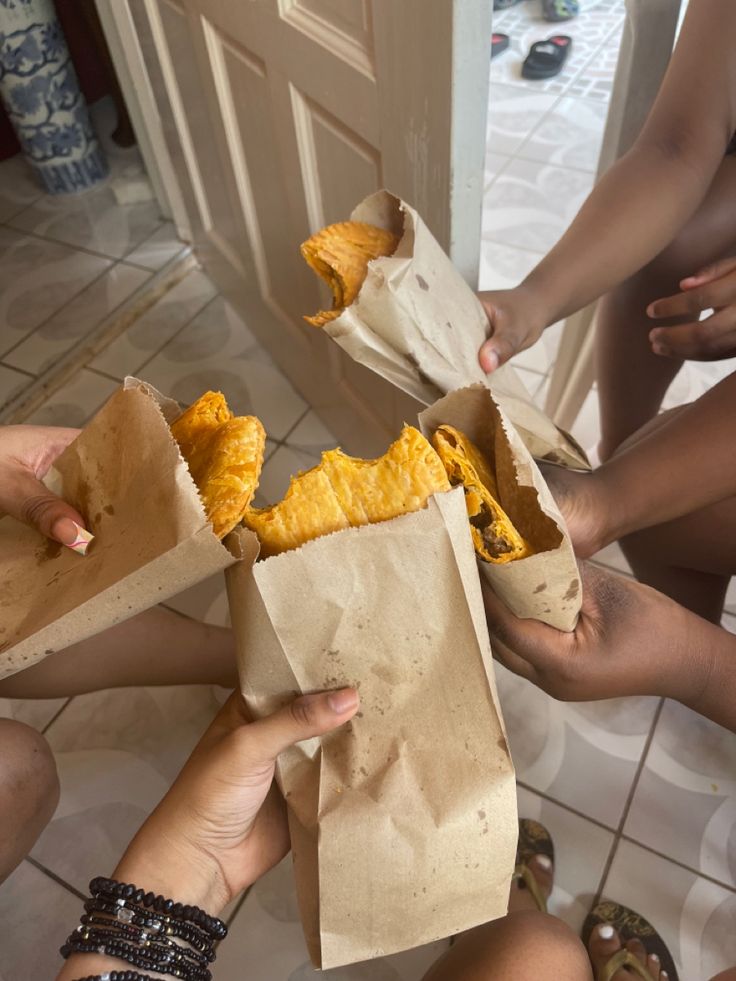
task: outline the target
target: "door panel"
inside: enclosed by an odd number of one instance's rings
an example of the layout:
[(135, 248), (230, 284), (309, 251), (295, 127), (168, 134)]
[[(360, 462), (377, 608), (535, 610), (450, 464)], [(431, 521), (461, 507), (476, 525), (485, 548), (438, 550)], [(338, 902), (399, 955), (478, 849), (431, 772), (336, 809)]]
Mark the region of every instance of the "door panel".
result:
[[(199, 211), (193, 223), (195, 248), (207, 270), (301, 393), (313, 404), (347, 449), (362, 453), (384, 448), (402, 420), (415, 414), (413, 402), (352, 361), (302, 318), (330, 301), (299, 255), (299, 243), (325, 224), (346, 219), (358, 200), (384, 185), (416, 205), (445, 248), (451, 245), (454, 228), (470, 228), (475, 242), (463, 241), (464, 271), (473, 279), (479, 248), (491, 5), (468, 0), (451, 0), (429, 7), (424, 0), (208, 0), (128, 0), (145, 6), (152, 39), (141, 39), (165, 128), (181, 145), (173, 160)], [(456, 182), (455, 173), (476, 173), (478, 177)]]

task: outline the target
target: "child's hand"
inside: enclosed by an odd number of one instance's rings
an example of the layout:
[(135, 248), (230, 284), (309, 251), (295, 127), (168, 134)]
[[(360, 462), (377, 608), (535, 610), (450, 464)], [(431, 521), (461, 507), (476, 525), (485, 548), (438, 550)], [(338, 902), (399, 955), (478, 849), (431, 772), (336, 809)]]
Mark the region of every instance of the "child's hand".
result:
[(348, 721), (358, 709), (358, 694), (353, 688), (301, 697), (260, 721), (250, 723), (240, 693), (234, 693), (215, 718), (164, 798), (133, 840), (115, 873), (117, 878), (205, 909), (215, 915), (233, 898), (273, 866), (288, 852), (289, 840), (284, 801), (272, 783), (276, 756), (294, 743), (329, 732)]
[(0, 427), (0, 514), (4, 513), (34, 526), (45, 536), (70, 546), (78, 539), (79, 529), (85, 526), (83, 517), (72, 507), (47, 489), (41, 482), (58, 456), (80, 434), (78, 429), (19, 425)]
[(483, 591), (493, 653), (507, 668), (537, 685), (553, 697), (562, 700), (595, 700), (631, 695), (652, 694), (686, 700), (695, 698), (707, 683), (710, 646), (696, 643), (692, 626), (703, 622), (670, 599), (648, 587), (582, 562), (583, 604), (578, 624), (573, 632), (564, 633), (538, 621), (515, 617), (483, 581)]
[[(682, 292), (653, 302), (647, 307), (647, 314), (654, 319), (682, 316), (691, 316), (692, 320), (680, 325), (653, 328), (649, 336), (655, 354), (676, 358), (708, 361), (736, 357), (736, 258), (729, 258), (716, 263), (681, 281)], [(698, 316), (706, 309), (713, 309), (713, 313), (701, 322)]]
[(530, 293), (522, 286), (507, 290), (479, 292), (478, 296), (487, 314), (490, 327), (490, 337), (479, 349), (479, 362), (485, 373), (491, 373), (519, 352), (529, 347), (539, 339), (546, 324), (538, 311)]

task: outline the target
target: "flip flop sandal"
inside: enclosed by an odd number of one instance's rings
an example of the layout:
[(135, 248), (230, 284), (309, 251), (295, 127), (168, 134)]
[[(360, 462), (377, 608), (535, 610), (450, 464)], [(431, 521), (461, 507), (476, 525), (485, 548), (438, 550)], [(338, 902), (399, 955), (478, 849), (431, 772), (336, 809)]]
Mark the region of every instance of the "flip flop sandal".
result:
[(520, 819), (519, 824), (519, 838), (518, 842), (515, 869), (512, 875), (512, 882), (516, 881), (523, 885), (530, 893), (539, 910), (546, 913), (547, 909), (546, 900), (537, 881), (528, 864), (535, 855), (544, 854), (554, 863), (554, 847), (550, 834), (544, 826), (532, 819)]
[(553, 22), (560, 22), (572, 19), (579, 14), (579, 5), (578, 0), (543, 0), (543, 14), (546, 21)]
[[(616, 930), (623, 943), (629, 940), (638, 939), (645, 947), (647, 954), (656, 954), (660, 961), (660, 969), (666, 971), (671, 981), (678, 981), (678, 975), (671, 955), (659, 934), (643, 916), (618, 903), (603, 901), (593, 908), (584, 921), (581, 936), (587, 950), (593, 928), (601, 924), (608, 924)], [(647, 981), (654, 981), (651, 974), (638, 958), (622, 947), (606, 963), (596, 981), (608, 981), (623, 968), (628, 969), (631, 974)]]
[(492, 59), (499, 55), (509, 47), (510, 39), (508, 35), (494, 32), (492, 35), (491, 58)]
[(562, 69), (572, 47), (572, 38), (566, 35), (553, 35), (546, 40), (533, 43), (522, 66), (522, 76), (529, 79), (537, 80), (550, 78), (556, 76)]

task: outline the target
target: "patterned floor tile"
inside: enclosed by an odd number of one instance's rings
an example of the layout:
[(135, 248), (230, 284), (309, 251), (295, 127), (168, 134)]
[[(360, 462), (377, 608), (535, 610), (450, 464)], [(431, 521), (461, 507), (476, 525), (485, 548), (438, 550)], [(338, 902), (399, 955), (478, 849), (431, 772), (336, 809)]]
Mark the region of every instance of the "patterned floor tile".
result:
[(70, 247), (21, 234), (7, 227), (0, 227), (0, 322), (3, 326), (0, 338), (0, 357), (46, 320), (59, 310), (110, 266), (110, 260), (79, 251)]
[(497, 683), (518, 780), (532, 789), (545, 794), (614, 830), (618, 827), (651, 727), (659, 700), (648, 697), (628, 698), (586, 703), (565, 703), (555, 701), (538, 688), (497, 665)]
[(0, 162), (0, 222), (5, 222), (12, 218), (40, 197), (43, 193), (43, 189), (20, 152), (12, 157)]
[(69, 699), (63, 698), (41, 699), (14, 699), (0, 698), (0, 718), (8, 718), (25, 723), (42, 732)]
[(499, 174), (511, 158), (489, 150), (486, 152), (484, 178), (484, 188), (487, 189), (490, 184)]
[(530, 818), (542, 823), (550, 833), (555, 847), (555, 876), (554, 887), (549, 903), (549, 911), (563, 920), (578, 933), (593, 903), (593, 899), (600, 884), (609, 854), (613, 846), (614, 836), (611, 832), (523, 787), (518, 787), (518, 809), (520, 818)]
[(0, 364), (0, 409), (16, 397), (30, 385), (34, 380), (32, 376), (24, 372), (18, 371), (10, 367), (6, 364)]
[(0, 946), (0, 981), (36, 981), (55, 978), (63, 963), (58, 951), (60, 946), (78, 923), (83, 908), (79, 898), (25, 860), (0, 887), (0, 921), (2, 925), (2, 942)]
[(593, 185), (593, 175), (582, 171), (552, 166), (514, 157), (492, 184), (484, 197), (482, 239), (543, 253), (552, 247), (565, 231), (587, 196)]
[(54, 196), (45, 194), (8, 222), (12, 227), (118, 260), (149, 238), (162, 222), (157, 201), (149, 201), (139, 204), (119, 205), (109, 183), (80, 195)]
[(120, 262), (112, 266), (60, 310), (28, 336), (5, 357), (6, 363), (37, 375), (53, 367), (56, 361), (82, 340), (104, 320), (112, 314), (118, 306), (149, 279), (150, 275), (148, 271)]
[(607, 102), (591, 101), (565, 96), (559, 99), (554, 106), (525, 140), (517, 152), (520, 157), (545, 163), (596, 172), (601, 144), (607, 116)]
[(661, 935), (674, 959), (682, 981), (707, 981), (720, 971), (736, 965), (736, 931), (732, 928), (736, 918), (736, 894), (627, 841), (621, 841), (618, 846), (603, 891), (604, 898), (623, 903), (634, 909), (648, 919)]
[(188, 248), (187, 244), (181, 241), (172, 222), (166, 221), (159, 226), (156, 231), (132, 251), (126, 255), (126, 261), (144, 267), (155, 272), (184, 250)]
[[(175, 285), (152, 307), (140, 316), (131, 326), (92, 361), (90, 366), (120, 379), (128, 375), (136, 375), (181, 329), (206, 308), (217, 292), (207, 276), (201, 270), (193, 270), (182, 280)], [(153, 380), (146, 375), (146, 380)]]
[(659, 719), (624, 829), (626, 835), (732, 888), (736, 888), (736, 734), (729, 732), (676, 702), (667, 702)]
[(84, 369), (79, 372), (24, 421), (28, 424), (76, 427), (81, 427), (104, 403), (118, 386), (116, 382), (88, 370)]
[(268, 435), (277, 440), (282, 440), (308, 407), (263, 349), (257, 343), (248, 328), (221, 296), (181, 331), (145, 366), (144, 377), (163, 392), (185, 404), (193, 401), (208, 389), (221, 390), (226, 393), (231, 408), (238, 414), (255, 413), (261, 420)]
[(499, 82), (495, 82), (490, 85), (489, 96), (489, 123), (487, 139), (487, 146), (491, 152), (508, 156), (516, 154), (524, 141), (551, 109), (557, 100), (557, 96), (537, 91), (530, 86), (509, 85)]
[(211, 686), (183, 686), (172, 688), (117, 689), (75, 697), (45, 734), (56, 756), (62, 794), (55, 816), (31, 852), (35, 859), (83, 892), (91, 876), (111, 871), (135, 831), (162, 796), (220, 706)]

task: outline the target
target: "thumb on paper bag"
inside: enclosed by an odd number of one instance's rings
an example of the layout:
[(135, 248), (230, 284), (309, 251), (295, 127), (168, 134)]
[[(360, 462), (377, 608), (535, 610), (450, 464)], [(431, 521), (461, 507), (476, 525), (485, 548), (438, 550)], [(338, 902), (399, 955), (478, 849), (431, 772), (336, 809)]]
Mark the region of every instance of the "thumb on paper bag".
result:
[(13, 481), (12, 491), (3, 493), (5, 508), (9, 514), (35, 527), (45, 536), (69, 547), (84, 555), (93, 536), (84, 528), (84, 519), (73, 507), (54, 494), (37, 478), (30, 472), (21, 472), (16, 475)]
[(327, 733), (348, 721), (358, 709), (359, 699), (357, 691), (351, 687), (338, 690), (301, 696), (271, 715), (251, 724), (247, 730), (253, 746), (257, 746), (262, 763), (273, 760), (283, 751), (295, 743)]

